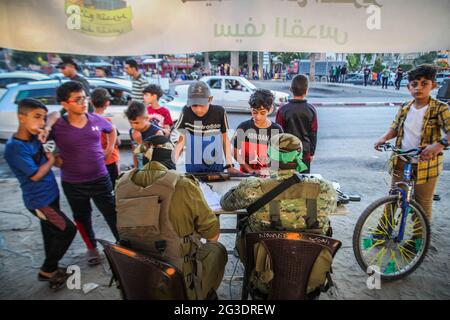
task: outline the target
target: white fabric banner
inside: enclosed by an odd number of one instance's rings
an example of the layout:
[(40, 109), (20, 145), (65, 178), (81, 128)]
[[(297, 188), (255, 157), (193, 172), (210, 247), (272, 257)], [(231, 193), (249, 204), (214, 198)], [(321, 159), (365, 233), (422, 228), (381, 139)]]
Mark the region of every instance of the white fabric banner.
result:
[(0, 47), (31, 51), (97, 55), (135, 55), (155, 53), (187, 53), (203, 51), (281, 51), (304, 52), (414, 52), (450, 49), (450, 0), (231, 0), (1, 0), (0, 5)]

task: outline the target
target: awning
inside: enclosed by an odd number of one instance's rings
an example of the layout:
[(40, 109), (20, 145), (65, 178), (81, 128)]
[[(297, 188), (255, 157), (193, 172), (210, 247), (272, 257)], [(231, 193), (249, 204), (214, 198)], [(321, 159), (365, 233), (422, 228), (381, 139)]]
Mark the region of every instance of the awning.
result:
[(159, 64), (162, 60), (163, 59), (148, 58), (150, 59), (146, 59), (141, 62), (144, 64)]
[(396, 52), (400, 53), (450, 49), (450, 38), (447, 33), (450, 28), (450, 0), (244, 0), (148, 0), (1, 0), (0, 5), (0, 47), (31, 51), (113, 56), (127, 55), (188, 53), (219, 50), (230, 51), (355, 52)]

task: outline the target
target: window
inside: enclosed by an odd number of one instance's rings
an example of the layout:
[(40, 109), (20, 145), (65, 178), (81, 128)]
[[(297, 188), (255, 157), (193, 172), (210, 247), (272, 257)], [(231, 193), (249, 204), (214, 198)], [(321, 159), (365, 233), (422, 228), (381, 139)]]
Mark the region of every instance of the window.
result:
[(32, 81), (32, 80), (25, 78), (3, 78), (1, 79), (0, 80), (0, 88), (6, 88), (7, 85), (14, 83), (21, 83), (25, 82)]
[(32, 89), (20, 91), (17, 96), (15, 100), (16, 105), (21, 99), (28, 98), (34, 98), (42, 102), (43, 104), (48, 105), (57, 105), (56, 92), (56, 88), (41, 88), (39, 89)]
[(124, 106), (128, 105), (128, 101), (132, 98), (131, 97), (130, 93), (124, 90), (113, 88), (104, 88), (107, 89), (111, 97), (110, 101), (110, 105), (113, 106)]
[(244, 91), (248, 91), (247, 90), (238, 80), (234, 80), (228, 79), (226, 80), (225, 81), (225, 86), (226, 90)]
[(221, 79), (211, 79), (207, 82), (209, 86), (212, 89), (221, 89)]

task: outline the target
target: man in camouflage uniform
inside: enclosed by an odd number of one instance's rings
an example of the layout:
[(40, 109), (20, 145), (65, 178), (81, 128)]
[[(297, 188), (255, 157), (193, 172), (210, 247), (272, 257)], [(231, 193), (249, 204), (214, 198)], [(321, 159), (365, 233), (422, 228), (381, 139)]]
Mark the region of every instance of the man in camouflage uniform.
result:
[[(271, 160), (270, 168), (271, 172), (269, 178), (261, 178), (251, 177), (244, 180), (237, 186), (231, 189), (222, 197), (220, 202), (223, 209), (227, 211), (232, 211), (246, 208), (264, 195), (265, 186), (269, 184), (274, 184), (274, 180), (279, 183), (292, 176), (295, 172), (299, 172), (303, 171), (305, 167), (302, 162), (302, 143), (296, 136), (284, 133), (275, 136), (271, 138), (268, 154)], [(316, 183), (320, 185), (320, 191), (317, 200), (317, 222), (313, 229), (319, 229), (323, 235), (329, 234), (329, 215), (335, 210), (337, 203), (337, 194), (332, 184), (325, 180), (312, 177), (305, 177), (304, 183)], [(296, 199), (288, 199), (280, 201), (280, 214), (281, 230), (300, 231), (305, 231), (308, 227), (306, 219), (307, 217), (307, 210), (306, 199), (302, 198)], [(249, 217), (248, 225), (249, 231), (271, 230), (271, 223), (269, 215), (269, 203)], [(302, 183), (295, 185), (283, 192), (287, 197)]]
[[(332, 184), (322, 179), (305, 176), (304, 181), (294, 185), (287, 189), (273, 201), (279, 201), (279, 223), (275, 230), (298, 231), (314, 232), (326, 235), (330, 235), (331, 230), (328, 216), (335, 210), (337, 203), (337, 194)], [(270, 178), (251, 177), (241, 182), (238, 186), (231, 189), (222, 197), (220, 202), (223, 210), (232, 211), (246, 208), (284, 180), (290, 178), (294, 173), (303, 171), (308, 168), (302, 161), (302, 143), (296, 136), (284, 133), (271, 137), (268, 153), (270, 160)], [(255, 260), (255, 267), (248, 278), (252, 287), (257, 289), (262, 298), (267, 297), (270, 291), (270, 283), (274, 276), (273, 269), (264, 246), (257, 244), (253, 249)], [(270, 204), (266, 204), (247, 219), (243, 219), (239, 222), (238, 233), (236, 240), (236, 247), (241, 261), (246, 265), (246, 258), (244, 253), (243, 245), (246, 233), (267, 230), (274, 230), (271, 223), (270, 210)], [(319, 192), (317, 198), (317, 220), (313, 225), (308, 219), (307, 199), (296, 196), (303, 193), (300, 189), (305, 190), (313, 185), (316, 192), (319, 183)], [(317, 291), (318, 285), (325, 283), (325, 271), (314, 268), (311, 273), (310, 279), (320, 279), (314, 286), (309, 280), (307, 294), (312, 294)], [(330, 254), (327, 258), (321, 258), (322, 265), (331, 265), (332, 258)]]
[[(170, 221), (175, 231), (180, 238), (193, 234), (208, 241), (199, 247), (196, 254), (197, 259), (201, 261), (202, 266), (201, 283), (203, 297), (211, 297), (211, 293), (217, 290), (221, 283), (228, 257), (225, 247), (217, 241), (220, 234), (219, 220), (208, 205), (196, 178), (190, 175), (185, 175), (180, 177), (175, 187), (169, 210)], [(170, 169), (176, 169), (171, 157), (173, 146), (166, 136), (152, 136), (144, 141), (145, 149), (145, 154), (151, 161), (140, 170), (132, 177), (132, 181), (137, 185), (144, 188), (149, 186), (165, 174)], [(188, 299), (198, 299), (192, 283), (186, 283)], [(182, 271), (186, 275), (193, 273), (193, 264), (185, 260)], [(184, 243), (181, 250), (185, 256), (190, 252), (192, 243)]]

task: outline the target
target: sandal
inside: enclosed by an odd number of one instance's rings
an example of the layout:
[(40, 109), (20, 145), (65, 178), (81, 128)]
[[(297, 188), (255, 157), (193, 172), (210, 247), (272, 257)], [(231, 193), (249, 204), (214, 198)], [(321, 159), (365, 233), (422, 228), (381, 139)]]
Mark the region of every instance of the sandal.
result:
[(92, 249), (88, 250), (88, 261), (87, 259), (88, 265), (93, 266), (101, 264), (102, 260), (100, 254), (96, 248), (94, 249)]
[[(38, 274), (38, 281), (50, 281), (53, 276), (46, 276), (42, 274), (41, 273), (40, 271)], [(57, 273), (66, 273), (66, 268), (58, 268), (57, 271)]]
[(65, 272), (60, 272), (58, 269), (58, 271), (49, 281), (49, 288), (55, 291), (64, 287), (69, 276), (70, 275)]

